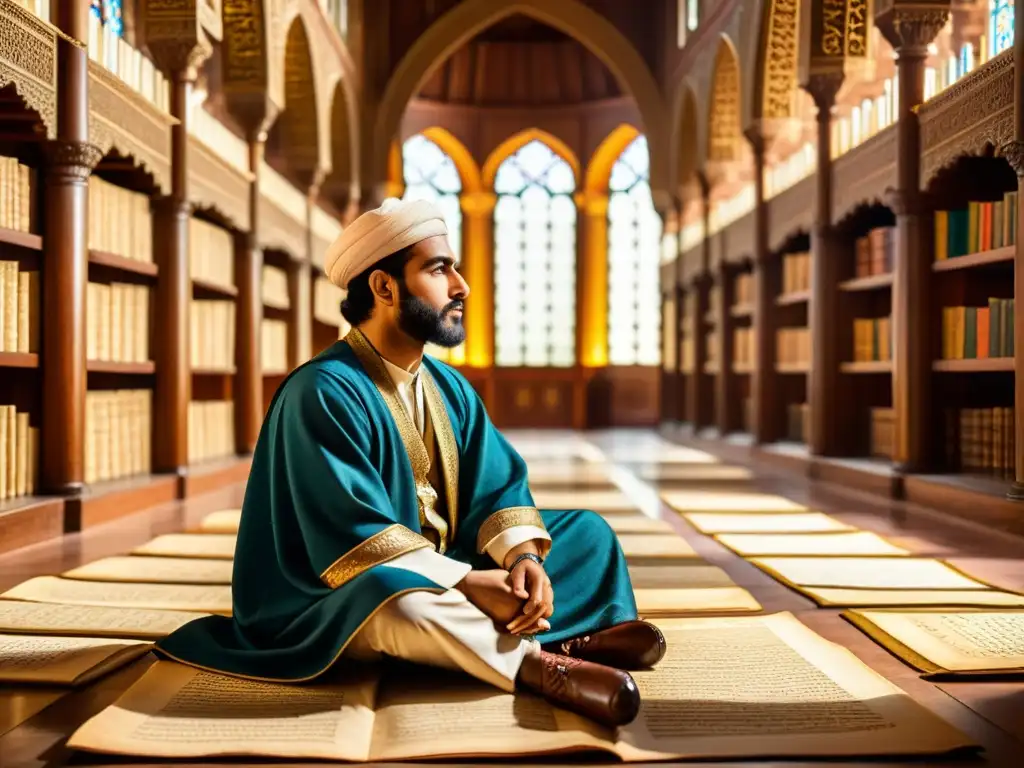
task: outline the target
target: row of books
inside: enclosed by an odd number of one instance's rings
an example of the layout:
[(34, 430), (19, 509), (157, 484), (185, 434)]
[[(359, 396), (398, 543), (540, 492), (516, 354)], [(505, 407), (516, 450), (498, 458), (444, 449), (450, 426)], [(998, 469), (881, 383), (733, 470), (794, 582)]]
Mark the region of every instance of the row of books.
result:
[(285, 373), (290, 370), (288, 351), (288, 324), (282, 320), (263, 319), (261, 329), (262, 333), (261, 344), (262, 366), (264, 374), (278, 374)]
[(87, 240), (89, 249), (111, 253), (122, 257), (147, 263), (154, 262), (153, 243), (153, 223), (149, 196), (113, 184), (93, 174), (88, 181), (88, 201)]
[(1013, 407), (945, 409), (945, 444), (947, 465), (950, 469), (965, 472), (988, 474), (1006, 478), (1013, 477), (1015, 464), (1015, 412)]
[(230, 288), (235, 286), (235, 251), (232, 232), (209, 222), (194, 217), (189, 220), (189, 271), (191, 279), (200, 280), (221, 287)]
[(285, 270), (265, 264), (262, 271), (262, 300), (265, 306), (281, 309), (289, 309), (290, 303), (288, 281), (288, 276)]
[(22, 271), (17, 261), (0, 261), (0, 352), (36, 353), (39, 349), (39, 300), (40, 294), (39, 273), (34, 271)]
[(869, 452), (872, 457), (888, 460), (892, 460), (895, 455), (895, 411), (891, 408), (876, 407), (870, 409), (870, 443)]
[(853, 323), (853, 358), (854, 362), (879, 361), (892, 360), (891, 329), (891, 317), (885, 317), (881, 318), (854, 318)]
[(787, 441), (810, 444), (810, 407), (808, 403), (791, 403), (786, 406), (787, 419), (786, 424), (786, 437)]
[(1014, 299), (989, 298), (987, 307), (966, 307), (962, 306), (942, 307), (942, 344), (941, 353), (943, 359), (979, 359), (1012, 357), (1014, 353)]
[(776, 336), (777, 347), (776, 352), (776, 363), (784, 365), (790, 365), (809, 364), (811, 359), (810, 329), (805, 327), (795, 327), (777, 329)]
[(194, 463), (231, 456), (235, 454), (234, 402), (230, 400), (220, 401), (200, 401), (192, 400), (188, 407), (188, 461)]
[(1009, 246), (1016, 244), (1019, 215), (1017, 203), (1018, 193), (1016, 190), (1004, 193), (1002, 200), (990, 201), (970, 201), (965, 208), (936, 211), (934, 215), (934, 258), (938, 261)]
[(811, 289), (811, 253), (794, 253), (783, 255), (783, 272), (782, 293), (786, 294), (807, 291)]
[(0, 501), (33, 494), (38, 481), (38, 427), (31, 426), (29, 413), (25, 411), (18, 411), (14, 405), (5, 404), (0, 406)]
[(746, 305), (754, 303), (754, 283), (752, 274), (745, 272), (736, 276), (734, 284), (734, 288), (733, 305)]
[(147, 362), (150, 358), (149, 318), (150, 314), (150, 292), (148, 286), (115, 282), (110, 284), (89, 282), (87, 286), (86, 309), (86, 356), (88, 360), (134, 363)]
[[(340, 326), (347, 325), (341, 313), (341, 303), (345, 296), (345, 292), (325, 278), (321, 277), (316, 279), (314, 286), (313, 312), (315, 320), (328, 325), (336, 325)], [(671, 323), (665, 325), (665, 329), (670, 329)]]
[(733, 350), (733, 364), (734, 368), (745, 369), (751, 369), (754, 364), (754, 338), (753, 329), (748, 327), (734, 329)]
[(190, 360), (192, 368), (210, 371), (233, 371), (236, 364), (236, 306), (234, 301), (226, 300), (202, 300), (192, 299), (190, 307)]
[(895, 227), (879, 227), (871, 230), (864, 236), (857, 239), (855, 243), (855, 276), (859, 278), (882, 274), (887, 274), (892, 271), (895, 253)]
[(36, 173), (34, 169), (21, 163), (15, 157), (0, 157), (0, 227), (27, 233), (34, 232), (36, 221), (36, 209), (34, 192), (36, 188)]
[(152, 391), (148, 389), (125, 389), (121, 390), (91, 390), (86, 393), (84, 480), (88, 484), (150, 473), (152, 464), (151, 444), (152, 434)]

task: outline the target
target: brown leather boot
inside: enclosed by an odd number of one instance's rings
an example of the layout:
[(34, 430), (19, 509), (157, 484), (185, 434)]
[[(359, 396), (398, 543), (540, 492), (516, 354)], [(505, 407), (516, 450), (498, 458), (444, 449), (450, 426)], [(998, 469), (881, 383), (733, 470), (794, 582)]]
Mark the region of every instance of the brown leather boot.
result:
[(631, 675), (623, 671), (577, 659), (541, 651), (527, 656), (521, 665), (517, 682), (555, 705), (589, 718), (607, 727), (615, 727), (629, 723), (638, 715), (641, 701), (638, 688)]
[(663, 658), (667, 649), (665, 638), (660, 630), (653, 624), (640, 620), (626, 622), (601, 630), (558, 643), (544, 646), (545, 650), (625, 670), (650, 669)]

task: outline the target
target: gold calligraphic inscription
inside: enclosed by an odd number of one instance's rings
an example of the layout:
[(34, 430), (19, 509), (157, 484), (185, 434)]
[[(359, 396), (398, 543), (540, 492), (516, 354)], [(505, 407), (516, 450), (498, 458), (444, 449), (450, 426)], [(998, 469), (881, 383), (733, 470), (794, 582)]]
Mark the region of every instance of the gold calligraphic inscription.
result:
[(798, 21), (799, 6), (797, 0), (774, 0), (770, 17), (768, 22), (763, 105), (763, 116), (767, 118), (786, 118), (791, 116), (793, 94), (796, 88)]
[(319, 148), (317, 136), (318, 123), (316, 108), (316, 96), (313, 78), (309, 42), (301, 17), (297, 17), (292, 23), (287, 36), (285, 51), (285, 110), (280, 119), (281, 135), (290, 166), (295, 170), (304, 174), (313, 172), (317, 166), (319, 158)]
[(238, 85), (255, 89), (266, 85), (266, 68), (265, 23), (262, 4), (253, 0), (223, 0), (224, 77), (225, 84), (236, 90)]
[(868, 55), (868, 0), (847, 0), (846, 43), (846, 56), (861, 58)]
[(821, 11), (821, 51), (825, 56), (838, 57), (843, 55), (845, 48), (846, 10), (846, 0), (822, 0)]
[(413, 550), (430, 547), (430, 542), (424, 537), (401, 525), (393, 524), (368, 538), (345, 553), (330, 565), (321, 575), (321, 581), (332, 589), (336, 589), (367, 570)]

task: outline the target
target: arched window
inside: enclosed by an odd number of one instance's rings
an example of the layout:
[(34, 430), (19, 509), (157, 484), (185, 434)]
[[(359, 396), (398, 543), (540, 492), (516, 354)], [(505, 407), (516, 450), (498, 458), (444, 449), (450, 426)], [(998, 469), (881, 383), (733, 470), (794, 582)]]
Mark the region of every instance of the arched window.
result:
[(494, 184), (497, 199), (494, 217), (495, 235), (495, 357), (497, 366), (571, 367), (576, 361), (576, 235), (577, 211), (573, 196), (576, 184), (573, 170), (567, 162), (541, 141), (533, 139), (503, 161), (497, 171)]
[(103, 0), (103, 21), (104, 25), (110, 27), (111, 31), (119, 37), (123, 36), (122, 0)]
[[(404, 199), (424, 199), (434, 202), (443, 212), (448, 230), (448, 240), (457, 260), (461, 258), (462, 215), (460, 204), (462, 188), (461, 178), (453, 160), (434, 142), (419, 133), (406, 140), (402, 146), (403, 176), (405, 186)], [(449, 350), (429, 344), (426, 353), (443, 360), (457, 364), (464, 361), (464, 346)]]
[(608, 285), (609, 289), (608, 320), (609, 359), (610, 365), (658, 365), (660, 360), (660, 297), (659, 248), (662, 232), (662, 223), (653, 205), (649, 182), (649, 156), (646, 138), (639, 135), (622, 153), (612, 169), (609, 185), (608, 229)]
[(989, 0), (990, 19), (989, 26), (989, 43), (990, 55), (994, 56), (1013, 46), (1014, 38), (1014, 0)]

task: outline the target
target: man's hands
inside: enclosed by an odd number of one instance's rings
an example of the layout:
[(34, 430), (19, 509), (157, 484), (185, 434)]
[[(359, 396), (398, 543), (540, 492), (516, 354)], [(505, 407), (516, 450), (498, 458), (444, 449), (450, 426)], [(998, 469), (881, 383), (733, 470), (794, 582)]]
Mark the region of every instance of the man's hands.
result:
[(524, 559), (516, 565), (510, 575), (513, 596), (526, 601), (522, 608), (522, 613), (505, 627), (513, 634), (534, 634), (551, 628), (547, 619), (553, 614), (553, 591), (551, 583), (541, 565), (529, 559)]
[(508, 573), (500, 568), (492, 570), (471, 570), (462, 581), (457, 584), (455, 588), (461, 591), (469, 601), (499, 625), (506, 626), (522, 613), (523, 600), (514, 595)]

